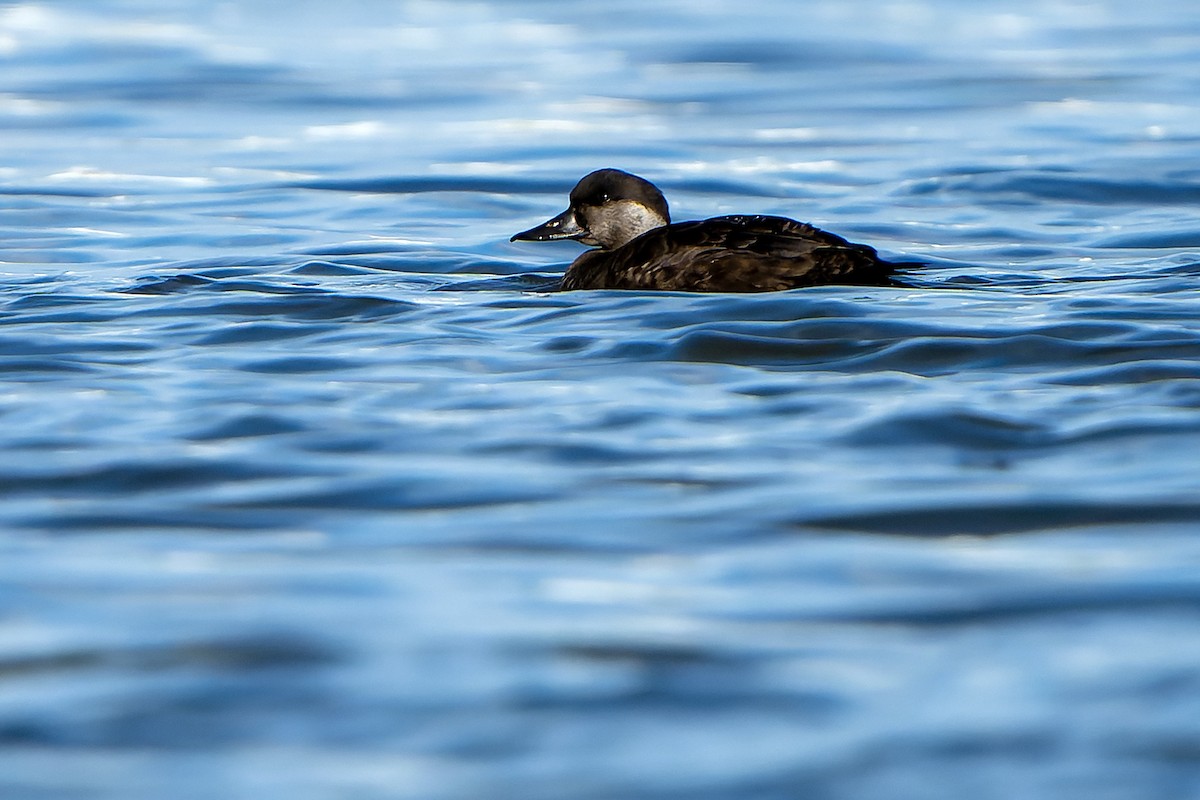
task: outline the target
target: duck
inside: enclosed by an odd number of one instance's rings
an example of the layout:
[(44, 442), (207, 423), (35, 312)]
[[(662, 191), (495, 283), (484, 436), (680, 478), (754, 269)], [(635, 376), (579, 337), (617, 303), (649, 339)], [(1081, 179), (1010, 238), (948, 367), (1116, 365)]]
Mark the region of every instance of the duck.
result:
[(604, 168), (584, 176), (569, 193), (569, 208), (546, 222), (512, 236), (510, 242), (572, 239), (593, 248), (579, 255), (567, 268), (560, 285), (563, 290), (602, 289), (654, 290), (694, 292), (766, 292), (829, 284), (879, 286), (893, 285), (892, 275), (900, 265), (880, 258), (876, 250), (787, 217), (761, 215), (729, 215), (694, 221), (672, 223), (665, 195), (650, 181), (619, 169)]

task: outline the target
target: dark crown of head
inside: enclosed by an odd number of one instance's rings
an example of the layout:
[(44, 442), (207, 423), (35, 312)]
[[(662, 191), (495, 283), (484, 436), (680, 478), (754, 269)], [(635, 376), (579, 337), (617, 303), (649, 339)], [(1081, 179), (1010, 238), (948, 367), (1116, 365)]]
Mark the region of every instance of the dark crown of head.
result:
[(589, 174), (580, 180), (570, 195), (571, 206), (601, 206), (608, 202), (627, 200), (637, 202), (659, 213), (664, 218), (668, 218), (668, 205), (662, 193), (651, 183), (637, 176), (615, 169), (602, 169)]

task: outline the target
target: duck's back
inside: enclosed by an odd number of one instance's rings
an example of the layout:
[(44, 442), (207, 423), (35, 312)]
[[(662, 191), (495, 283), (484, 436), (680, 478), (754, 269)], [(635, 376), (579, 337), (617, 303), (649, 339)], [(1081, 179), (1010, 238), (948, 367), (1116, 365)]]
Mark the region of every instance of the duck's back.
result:
[(894, 265), (879, 259), (874, 248), (853, 243), (804, 223), (782, 217), (736, 215), (668, 225), (646, 233), (613, 251), (589, 251), (574, 261), (563, 280), (563, 289), (645, 289), (716, 292), (759, 292), (827, 284), (886, 285)]

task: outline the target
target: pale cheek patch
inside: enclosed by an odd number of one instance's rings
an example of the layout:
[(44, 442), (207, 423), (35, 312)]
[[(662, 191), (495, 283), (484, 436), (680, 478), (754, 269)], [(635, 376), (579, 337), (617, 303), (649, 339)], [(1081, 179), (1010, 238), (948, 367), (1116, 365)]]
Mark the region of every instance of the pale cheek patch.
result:
[(635, 201), (619, 201), (602, 207), (591, 207), (585, 210), (584, 216), (588, 221), (588, 228), (592, 235), (602, 247), (613, 249), (622, 245), (648, 231), (666, 225), (666, 220), (649, 208)]

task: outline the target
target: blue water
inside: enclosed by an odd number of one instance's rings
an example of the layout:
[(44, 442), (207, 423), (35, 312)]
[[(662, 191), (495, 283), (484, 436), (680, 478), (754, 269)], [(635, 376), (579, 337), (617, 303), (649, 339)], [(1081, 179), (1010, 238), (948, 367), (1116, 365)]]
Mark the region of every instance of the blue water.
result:
[[(1200, 786), (1200, 5), (1177, 2), (763, 2), (200, 2), (188, 0), (2, 3), (0, 11), (0, 798), (111, 800), (538, 799), (1197, 799)], [(927, 266), (900, 288), (827, 287), (749, 296), (549, 291), (578, 245), (509, 243), (508, 237), (558, 212), (581, 174), (619, 166), (659, 183), (679, 220), (732, 212), (788, 214)]]

